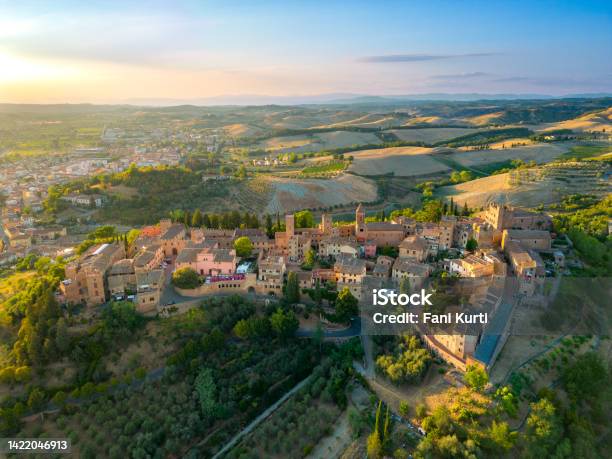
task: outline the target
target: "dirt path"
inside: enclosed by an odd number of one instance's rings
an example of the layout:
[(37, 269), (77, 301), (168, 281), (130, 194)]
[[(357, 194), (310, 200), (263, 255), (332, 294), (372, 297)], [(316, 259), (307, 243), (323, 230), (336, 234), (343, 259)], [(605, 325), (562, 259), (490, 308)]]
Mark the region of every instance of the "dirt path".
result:
[(213, 459), (219, 458), (229, 451), (245, 436), (251, 432), (263, 421), (267, 418), (286, 401), (286, 400), (303, 387), (309, 382), (312, 376), (309, 376), (295, 386), (267, 409), (242, 430), (238, 433), (218, 452), (213, 457)]
[(316, 446), (308, 457), (311, 459), (334, 459), (340, 457), (345, 450), (346, 450), (353, 440), (352, 437), (348, 417), (348, 410), (346, 410), (339, 418), (334, 427), (332, 434), (322, 439)]

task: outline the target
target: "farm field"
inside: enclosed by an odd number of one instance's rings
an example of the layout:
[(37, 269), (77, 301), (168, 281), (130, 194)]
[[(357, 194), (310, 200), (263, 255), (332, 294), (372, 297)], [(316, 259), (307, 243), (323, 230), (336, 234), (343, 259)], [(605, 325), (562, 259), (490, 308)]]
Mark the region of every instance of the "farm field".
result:
[[(535, 143), (534, 141), (528, 138), (514, 138), (512, 139), (508, 139), (493, 143), (489, 145), (489, 149), (493, 150), (502, 149), (517, 148), (512, 145), (522, 146), (526, 146), (531, 145)], [(463, 149), (464, 147), (459, 148)]]
[(393, 173), (397, 176), (407, 177), (425, 175), (448, 171), (449, 167), (433, 158), (431, 154), (436, 152), (436, 149), (416, 147), (392, 147), (390, 148), (367, 150), (349, 153), (355, 158), (349, 170), (361, 175), (383, 175)]
[(377, 188), (374, 182), (364, 178), (348, 174), (343, 174), (334, 179), (294, 179), (270, 178), (268, 184), (271, 190), (270, 198), (264, 212), (273, 214), (277, 212), (281, 213), (308, 208), (327, 207), (337, 205), (343, 205), (358, 201), (367, 202), (377, 200)]
[(400, 140), (408, 142), (422, 142), (429, 144), (450, 139), (475, 132), (476, 132), (476, 129), (466, 128), (423, 128), (421, 129), (398, 129), (387, 131), (396, 135)]
[(344, 127), (348, 126), (357, 127), (385, 127), (396, 126), (400, 123), (397, 118), (391, 115), (381, 114), (367, 114), (357, 118), (317, 127)]
[(415, 116), (407, 121), (403, 124), (404, 126), (425, 125), (439, 125), (458, 124), (462, 124), (460, 120), (448, 118), (437, 116)]
[(593, 131), (601, 131), (605, 128), (608, 132), (612, 127), (612, 108), (608, 108), (608, 109), (593, 113), (588, 114), (572, 119), (555, 123), (551, 123), (539, 126), (539, 127), (543, 132), (561, 129), (570, 129), (574, 131), (590, 132)]
[(276, 109), (280, 111), (271, 113), (264, 117), (263, 122), (267, 127), (275, 129), (306, 129), (320, 127), (327, 127), (345, 122), (349, 122), (357, 117), (362, 116), (352, 111), (339, 111), (324, 109), (310, 110), (299, 108), (289, 108), (284, 107)]
[(539, 164), (554, 160), (568, 151), (572, 145), (568, 143), (559, 144), (545, 143), (538, 143), (530, 145), (512, 148), (479, 150), (459, 152), (453, 156), (453, 160), (463, 166), (470, 167), (475, 167), (486, 164), (507, 161), (515, 159), (520, 159), (524, 161), (534, 161)]
[(502, 202), (508, 202), (507, 195), (513, 191), (509, 181), (508, 174), (499, 174), (474, 180), (457, 185), (442, 187), (438, 189), (436, 193), (441, 197), (453, 198), (456, 202), (461, 204), (466, 203), (471, 207), (480, 207), (493, 200), (498, 200)]
[(495, 123), (496, 120), (502, 116), (503, 116), (503, 112), (499, 112), (489, 113), (471, 117), (465, 118), (465, 121), (476, 126), (486, 125), (491, 123)]
[(276, 137), (267, 140), (259, 144), (259, 148), (276, 153), (281, 153), (294, 152), (299, 153), (324, 150), (366, 144), (379, 144), (383, 142), (374, 134), (367, 132), (335, 131), (315, 134), (308, 134), (292, 136)]
[(262, 129), (248, 124), (240, 123), (235, 124), (227, 125), (222, 128), (228, 136), (235, 137), (247, 137), (254, 136), (262, 132)]
[(466, 202), (471, 207), (480, 207), (493, 200), (524, 207), (535, 207), (541, 204), (548, 205), (561, 201), (564, 196), (577, 193), (603, 196), (612, 192), (612, 186), (607, 178), (609, 171), (609, 166), (602, 162), (593, 161), (591, 162), (574, 162), (552, 163), (537, 167), (512, 171), (508, 173), (495, 175), (452, 186), (441, 187), (436, 192), (437, 196), (450, 198), (452, 196), (455, 201), (462, 204)]

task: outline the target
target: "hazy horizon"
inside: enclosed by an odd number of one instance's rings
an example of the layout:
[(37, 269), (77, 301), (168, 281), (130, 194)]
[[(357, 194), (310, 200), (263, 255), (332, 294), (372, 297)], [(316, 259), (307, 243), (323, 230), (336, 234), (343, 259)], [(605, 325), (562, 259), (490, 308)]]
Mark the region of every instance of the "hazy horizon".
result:
[(272, 1), (257, 2), (177, 2), (170, 6), (160, 2), (127, 4), (112, 2), (84, 4), (72, 1), (45, 2), (25, 1), (18, 4), (0, 2), (0, 103), (124, 103), (135, 100), (190, 100), (256, 98), (313, 98), (337, 94), (351, 97), (438, 94), (551, 95), (612, 93), (611, 47), (612, 41), (612, 3), (599, 1), (529, 2), (470, 2), (457, 11), (451, 2), (440, 1), (422, 4), (350, 2), (313, 2), (298, 5)]

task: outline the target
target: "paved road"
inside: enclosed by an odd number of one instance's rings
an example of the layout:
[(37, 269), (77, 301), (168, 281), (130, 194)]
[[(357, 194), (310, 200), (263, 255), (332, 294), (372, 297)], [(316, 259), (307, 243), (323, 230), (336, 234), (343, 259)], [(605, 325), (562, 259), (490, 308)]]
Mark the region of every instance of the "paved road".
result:
[(243, 437), (251, 432), (263, 421), (267, 418), (277, 409), (290, 397), (307, 384), (312, 377), (312, 375), (310, 375), (295, 386), (261, 414), (242, 430), (238, 433), (218, 452), (213, 457), (213, 459), (219, 458), (232, 449)]

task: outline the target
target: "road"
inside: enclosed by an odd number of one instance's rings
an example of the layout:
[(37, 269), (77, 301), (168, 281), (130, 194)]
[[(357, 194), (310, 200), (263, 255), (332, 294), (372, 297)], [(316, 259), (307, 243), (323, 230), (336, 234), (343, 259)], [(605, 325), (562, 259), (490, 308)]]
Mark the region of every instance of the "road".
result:
[(282, 405), (285, 401), (308, 383), (312, 377), (312, 375), (306, 378), (299, 383), (268, 408), (237, 434), (218, 452), (213, 457), (213, 459), (219, 458), (232, 449), (243, 437), (251, 432), (263, 421), (267, 418)]
[[(356, 318), (351, 319), (351, 323), (350, 327), (341, 330), (333, 331), (327, 331), (324, 329), (322, 330), (324, 338), (349, 338), (361, 335), (361, 321), (359, 317), (354, 317)], [(317, 330), (305, 330), (301, 329), (296, 332), (296, 337), (302, 337), (309, 338), (314, 336)]]

